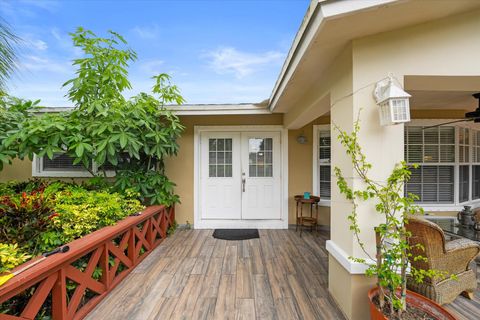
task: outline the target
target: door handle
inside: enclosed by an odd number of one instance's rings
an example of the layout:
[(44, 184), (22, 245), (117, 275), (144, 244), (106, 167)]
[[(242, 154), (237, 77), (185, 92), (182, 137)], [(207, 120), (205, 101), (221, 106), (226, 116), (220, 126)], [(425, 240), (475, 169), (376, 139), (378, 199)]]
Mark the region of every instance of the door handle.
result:
[(245, 173), (242, 173), (242, 192), (245, 192), (245, 188), (246, 182)]

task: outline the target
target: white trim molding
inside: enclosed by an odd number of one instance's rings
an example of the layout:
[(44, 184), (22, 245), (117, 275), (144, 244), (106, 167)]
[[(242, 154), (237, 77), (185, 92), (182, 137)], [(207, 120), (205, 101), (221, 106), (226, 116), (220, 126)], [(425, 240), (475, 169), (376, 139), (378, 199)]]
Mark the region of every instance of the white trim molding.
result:
[[(368, 268), (368, 266), (364, 264), (352, 261), (349, 259), (349, 255), (341, 248), (331, 240), (326, 240), (326, 249), (334, 259), (341, 264), (343, 268), (351, 274), (364, 274)], [(371, 262), (374, 263), (374, 261)]]
[[(166, 105), (165, 108), (173, 112), (177, 115), (244, 115), (267, 114), (272, 114), (266, 102), (260, 103), (249, 103), (227, 104), (194, 104), (172, 105)], [(73, 107), (46, 107), (39, 109), (38, 113), (49, 113), (68, 112), (74, 109)]]
[(173, 112), (177, 115), (238, 115), (271, 114), (271, 112), (266, 104), (256, 104), (242, 103), (240, 104), (203, 104), (181, 105), (169, 105), (165, 108)]
[[(194, 223), (193, 223), (195, 229), (217, 228), (253, 228), (276, 229), (288, 229), (288, 136), (288, 130), (280, 125), (235, 125), (231, 126), (194, 126)], [(201, 219), (200, 164), (201, 149), (200, 145), (201, 137), (201, 133), (206, 132), (263, 132), (280, 132), (281, 160), (281, 216), (281, 220), (224, 220), (220, 219), (212, 220), (203, 220)]]

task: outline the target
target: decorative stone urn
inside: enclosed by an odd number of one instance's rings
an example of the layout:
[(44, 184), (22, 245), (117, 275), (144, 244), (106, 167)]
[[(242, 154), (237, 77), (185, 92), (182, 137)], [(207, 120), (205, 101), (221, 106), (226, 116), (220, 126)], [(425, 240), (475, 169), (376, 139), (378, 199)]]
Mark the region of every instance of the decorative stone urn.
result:
[(464, 209), (457, 214), (457, 218), (460, 224), (465, 227), (473, 227), (475, 223), (475, 215), (473, 211), (471, 206), (464, 206)]

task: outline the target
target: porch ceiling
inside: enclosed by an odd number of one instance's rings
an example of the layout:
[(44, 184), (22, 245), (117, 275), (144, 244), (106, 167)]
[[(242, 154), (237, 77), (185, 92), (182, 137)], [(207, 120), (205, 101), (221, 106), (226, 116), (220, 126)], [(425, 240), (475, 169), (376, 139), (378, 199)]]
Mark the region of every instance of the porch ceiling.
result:
[(471, 96), (473, 93), (480, 92), (480, 76), (405, 76), (405, 90), (412, 95), (410, 102), (412, 110), (418, 109), (425, 110), (435, 109), (462, 110), (471, 111), (477, 108), (479, 102)]
[(480, 1), (474, 0), (440, 1), (414, 1), (410, 0), (402, 1), (383, 0), (367, 1), (363, 2), (347, 0), (348, 1), (329, 1), (319, 2), (315, 10), (310, 9), (301, 29), (297, 35), (270, 98), (270, 109), (275, 112), (288, 112), (311, 87), (320, 81), (324, 81), (325, 71), (350, 41), (373, 34), (384, 32), (445, 17), (480, 8)]

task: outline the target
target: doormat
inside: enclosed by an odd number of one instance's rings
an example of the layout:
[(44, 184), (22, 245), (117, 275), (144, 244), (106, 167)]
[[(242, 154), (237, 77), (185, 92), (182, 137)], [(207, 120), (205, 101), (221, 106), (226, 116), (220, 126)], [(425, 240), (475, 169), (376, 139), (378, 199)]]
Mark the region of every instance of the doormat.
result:
[(258, 229), (215, 229), (213, 236), (214, 238), (226, 240), (246, 240), (250, 239), (259, 238), (259, 234)]

